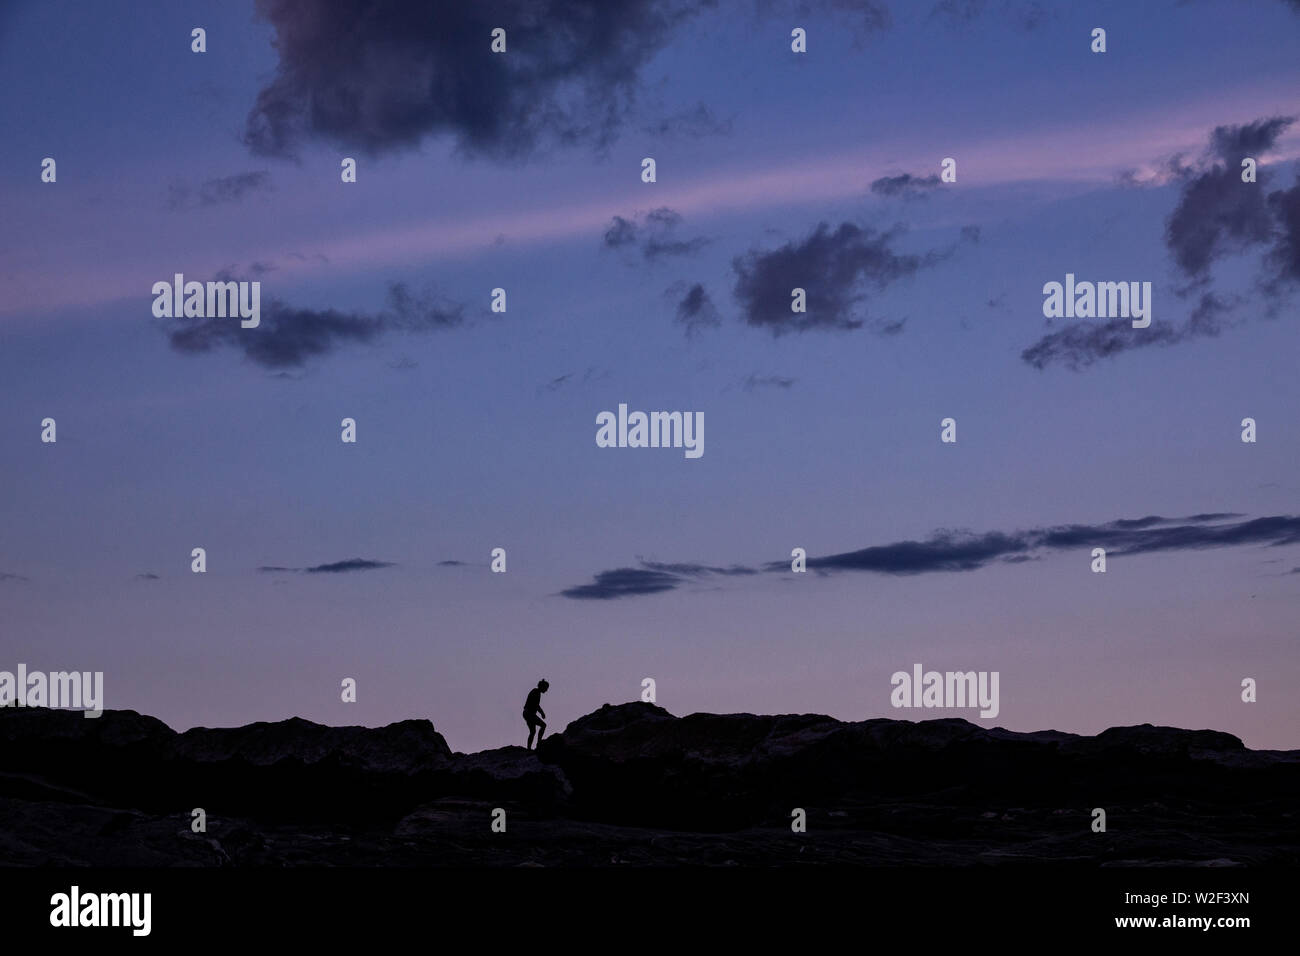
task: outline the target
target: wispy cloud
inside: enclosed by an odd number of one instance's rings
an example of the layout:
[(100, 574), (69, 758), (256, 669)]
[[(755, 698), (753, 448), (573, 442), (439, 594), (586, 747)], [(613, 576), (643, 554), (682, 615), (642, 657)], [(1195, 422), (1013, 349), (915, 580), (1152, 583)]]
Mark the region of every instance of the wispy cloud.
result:
[[(862, 307), (869, 296), (869, 290), (880, 291), (943, 258), (943, 253), (931, 252), (924, 255), (897, 252), (893, 247), (902, 232), (901, 226), (882, 232), (847, 221), (833, 229), (823, 221), (807, 236), (772, 250), (753, 250), (732, 260), (736, 278), (734, 294), (747, 324), (770, 331), (777, 336), (790, 332), (854, 330), (864, 326), (867, 314)], [(805, 312), (792, 311), (792, 289), (804, 289), (806, 297)]]
[[(503, 233), (516, 243), (584, 240), (603, 234), (610, 224), (609, 210), (636, 201), (632, 190), (582, 200), (544, 203), (534, 208), (487, 209), (479, 216), (458, 216), (411, 225), (396, 225), (322, 238), (318, 233), (307, 233), (249, 249), (250, 258), (278, 262), (283, 280), (306, 275), (343, 275), (431, 262), (447, 254), (494, 250)], [(1113, 182), (1118, 171), (1156, 156), (1194, 148), (1205, 127), (1199, 118), (1209, 111), (1239, 110), (1243, 102), (1264, 110), (1279, 97), (1268, 88), (1242, 87), (1219, 95), (1213, 103), (1197, 102), (1178, 109), (1117, 114), (1110, 125), (1061, 125), (1021, 135), (955, 142), (949, 152), (960, 157), (964, 191), (1030, 181), (1042, 183)], [(820, 153), (757, 167), (730, 162), (699, 171), (688, 179), (660, 184), (655, 195), (678, 215), (696, 217), (862, 197), (862, 170), (922, 166), (933, 157), (905, 141), (884, 139), (868, 148), (830, 156)], [(49, 270), (29, 269), (15, 289), (0, 301), (0, 314), (78, 306), (139, 298), (158, 277), (154, 266), (142, 267), (137, 259), (98, 257), (93, 261), (55, 260)], [(194, 249), (194, 274), (222, 268), (226, 253)], [(1295, 153), (1279, 149), (1273, 159), (1285, 160)], [(66, 283), (66, 274), (74, 269), (82, 280)]]
[(638, 217), (626, 218), (622, 216), (615, 216), (603, 235), (603, 247), (609, 249), (635, 248), (639, 250), (644, 259), (652, 261), (665, 257), (689, 255), (699, 251), (711, 241), (706, 238), (678, 239), (675, 230), (682, 220), (682, 215), (664, 205)]
[[(615, 139), (638, 95), (641, 69), (699, 7), (688, 0), (605, 0), (592, 4), (575, 4), (566, 0), (532, 0), (512, 12), (491, 4), (392, 0), (378, 9), (368, 0), (333, 0), (328, 5), (257, 0), (256, 11), (275, 29), (279, 61), (273, 79), (260, 91), (246, 121), (245, 140), (255, 153), (291, 157), (312, 139), (374, 155), (417, 147), (426, 137), (449, 136), (464, 155), (506, 159), (526, 157), (553, 146), (581, 144), (603, 148)], [(506, 54), (496, 55), (488, 48), (493, 29), (506, 26)]]
[(693, 139), (713, 135), (728, 135), (732, 131), (733, 123), (730, 119), (720, 120), (702, 103), (697, 103), (694, 107), (676, 112), (644, 126), (643, 132), (659, 141), (680, 137)]
[(667, 290), (665, 294), (676, 301), (675, 322), (683, 327), (688, 338), (697, 336), (703, 330), (720, 326), (721, 320), (720, 314), (709, 293), (701, 283), (676, 283)]
[[(863, 572), (894, 576), (974, 571), (995, 564), (1021, 564), (1054, 552), (1102, 547), (1110, 557), (1255, 545), (1275, 547), (1300, 544), (1300, 516), (1282, 515), (1250, 519), (1238, 513), (1203, 513), (1182, 517), (1149, 516), (1094, 525), (1070, 524), (1007, 532), (994, 531), (979, 533), (961, 530), (940, 530), (923, 540), (904, 540), (806, 559), (807, 569), (822, 574)], [(613, 599), (674, 590), (702, 577), (752, 575), (757, 569), (737, 564), (728, 568), (692, 563), (677, 564), (641, 561), (639, 567), (628, 567), (597, 573), (592, 583), (560, 591), (563, 596), (578, 599)], [(790, 558), (761, 564), (760, 569), (768, 573), (790, 572)]]
[(170, 344), (178, 352), (202, 355), (225, 347), (239, 351), (255, 363), (273, 369), (302, 366), (309, 359), (330, 354), (345, 344), (368, 343), (394, 332), (423, 333), (457, 327), (465, 321), (465, 306), (444, 299), (432, 291), (416, 296), (402, 282), (389, 285), (389, 310), (373, 314), (293, 307), (279, 300), (272, 300), (262, 311), (260, 323), (256, 328), (244, 329), (239, 322), (228, 318), (178, 319), (179, 327), (169, 333)]
[(874, 193), (885, 197), (911, 199), (923, 198), (940, 186), (940, 177), (936, 174), (920, 177), (905, 173), (900, 175), (881, 177), (871, 182), (870, 189)]
[(1075, 322), (1045, 336), (1022, 352), (1021, 359), (1038, 370), (1057, 363), (1076, 372), (1101, 360), (1126, 351), (1157, 346), (1171, 346), (1194, 339), (1217, 336), (1226, 326), (1230, 316), (1242, 303), (1241, 297), (1222, 296), (1207, 291), (1184, 323), (1153, 322), (1149, 328), (1140, 330), (1132, 329), (1131, 319), (1119, 318), (1102, 323)]
[(765, 375), (751, 372), (742, 382), (742, 388), (746, 391), (752, 391), (763, 388), (777, 388), (783, 390), (788, 390), (797, 382), (794, 378), (776, 375)]
[(555, 377), (539, 386), (537, 390), (538, 394), (556, 392), (563, 388), (573, 385), (584, 385), (605, 380), (609, 378), (611, 374), (609, 370), (595, 366), (588, 366), (580, 376), (575, 372), (566, 373)]
[(194, 187), (184, 184), (170, 184), (168, 191), (167, 207), (176, 211), (238, 202), (255, 193), (272, 190), (269, 171), (260, 170), (207, 180)]
[(1292, 190), (1266, 191), (1271, 172), (1259, 166), (1257, 183), (1243, 183), (1241, 163), (1246, 156), (1257, 160), (1274, 151), (1282, 134), (1294, 123), (1294, 117), (1278, 116), (1239, 125), (1221, 125), (1212, 130), (1201, 158), (1187, 163), (1181, 154), (1156, 163), (1155, 173), (1144, 178), (1129, 170), (1120, 181), (1129, 185), (1181, 184), (1179, 201), (1166, 222), (1165, 243), (1187, 286), (1178, 292), (1180, 296), (1199, 291), (1200, 299), (1183, 321), (1155, 321), (1147, 329), (1133, 329), (1128, 319), (1115, 319), (1102, 323), (1079, 321), (1049, 332), (1020, 354), (1023, 361), (1039, 370), (1056, 363), (1077, 371), (1123, 352), (1217, 336), (1233, 322), (1233, 315), (1247, 301), (1241, 296), (1211, 290), (1212, 268), (1217, 261), (1256, 246), (1265, 248), (1263, 260), (1269, 270), (1257, 287), (1270, 299), (1276, 299), (1286, 286), (1300, 280), (1300, 179)]
[(567, 598), (582, 600), (606, 600), (657, 593), (674, 589), (691, 580), (712, 575), (733, 576), (753, 575), (759, 573), (754, 569), (741, 566), (717, 567), (694, 563), (662, 563), (640, 560), (640, 567), (627, 567), (601, 572), (595, 575), (592, 583), (566, 589), (560, 593)]
[(279, 566), (261, 566), (257, 568), (257, 572), (268, 573), (288, 573), (329, 574), (346, 573), (395, 567), (394, 563), (358, 558), (354, 558), (303, 568), (298, 568)]
[(1246, 157), (1258, 158), (1272, 151), (1279, 137), (1294, 121), (1294, 117), (1272, 117), (1237, 126), (1218, 126), (1210, 134), (1210, 146), (1196, 173), (1187, 177), (1178, 204), (1167, 222), (1165, 238), (1175, 262), (1186, 277), (1197, 282), (1207, 280), (1211, 263), (1229, 254), (1269, 240), (1273, 234), (1273, 216), (1262, 187), (1268, 176), (1268, 170), (1259, 170), (1260, 184), (1248, 184), (1241, 181), (1241, 160)]

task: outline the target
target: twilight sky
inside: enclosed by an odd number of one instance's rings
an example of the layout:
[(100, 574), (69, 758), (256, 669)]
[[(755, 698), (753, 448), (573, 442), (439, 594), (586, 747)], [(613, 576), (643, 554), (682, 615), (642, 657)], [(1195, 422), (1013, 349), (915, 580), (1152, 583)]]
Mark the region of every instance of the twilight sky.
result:
[[(1089, 733), (1140, 722), (1231, 731), (1253, 748), (1300, 748), (1300, 419), (1296, 368), (1300, 262), (1300, 2), (1055, 3), (1014, 0), (718, 0), (105, 2), (9, 1), (0, 16), (0, 670), (104, 670), (105, 706), (149, 712), (179, 729), (287, 718), (366, 725), (427, 716), (459, 751), (523, 742), (522, 697), (543, 676), (552, 731), (604, 703), (636, 699), (647, 675), (670, 712), (822, 712), (844, 719), (964, 717), (986, 725)], [(891, 708), (889, 675), (919, 662), (928, 669), (1000, 671), (1001, 714)], [(262, 321), (154, 318), (151, 286), (175, 275), (261, 281)], [(1153, 324), (1044, 318), (1042, 286), (1077, 279), (1153, 283)], [(706, 452), (596, 447), (596, 415), (619, 407), (704, 412)], [(789, 312), (791, 287), (807, 287), (808, 313)], [(807, 549), (809, 573), (789, 573), (793, 547)], [(1241, 157), (1258, 159), (1258, 183), (1241, 183)], [(936, 182), (944, 156), (957, 159), (957, 182)], [(1090, 572), (1092, 547), (1108, 549), (1107, 573)], [(1259, 680), (1258, 703), (1240, 701), (1242, 678)], [(357, 183), (340, 182), (341, 158), (357, 158)], [(207, 549), (207, 573), (190, 573), (191, 548)], [(342, 678), (358, 680), (358, 702), (339, 701)], [(508, 573), (489, 572), (494, 547), (507, 549)], [(939, 442), (944, 417), (957, 419), (957, 444)], [(339, 441), (343, 417), (357, 420), (357, 444)], [(57, 444), (39, 441), (43, 418), (57, 419)], [(1106, 28), (1107, 53), (1090, 52), (1092, 28)], [(792, 28), (807, 30), (807, 54), (790, 51)], [(507, 29), (507, 53), (488, 49), (495, 26)], [(1242, 418), (1258, 421), (1258, 442), (1240, 441)], [(506, 313), (488, 310), (494, 287), (507, 289)], [(190, 52), (192, 28), (206, 29), (207, 53)], [(640, 181), (645, 156), (657, 160), (657, 183)], [(57, 182), (41, 182), (43, 158), (57, 160)]]

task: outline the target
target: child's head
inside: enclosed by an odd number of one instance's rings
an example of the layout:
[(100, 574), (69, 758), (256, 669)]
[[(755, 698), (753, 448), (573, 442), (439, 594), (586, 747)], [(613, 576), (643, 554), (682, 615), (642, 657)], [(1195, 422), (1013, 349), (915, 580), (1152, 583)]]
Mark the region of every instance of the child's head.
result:
[(544, 693), (548, 690), (550, 685), (547, 680), (543, 679), (539, 681), (537, 686), (540, 691)]

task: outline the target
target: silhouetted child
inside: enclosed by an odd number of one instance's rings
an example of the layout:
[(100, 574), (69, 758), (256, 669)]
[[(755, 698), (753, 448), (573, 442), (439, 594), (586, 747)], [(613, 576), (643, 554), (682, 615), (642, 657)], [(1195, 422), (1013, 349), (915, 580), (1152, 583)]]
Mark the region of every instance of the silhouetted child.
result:
[(549, 683), (543, 678), (535, 688), (528, 693), (523, 712), (523, 717), (529, 728), (527, 748), (531, 750), (535, 733), (539, 745), (546, 728), (544, 720), (545, 714), (540, 705), (540, 696), (549, 689)]

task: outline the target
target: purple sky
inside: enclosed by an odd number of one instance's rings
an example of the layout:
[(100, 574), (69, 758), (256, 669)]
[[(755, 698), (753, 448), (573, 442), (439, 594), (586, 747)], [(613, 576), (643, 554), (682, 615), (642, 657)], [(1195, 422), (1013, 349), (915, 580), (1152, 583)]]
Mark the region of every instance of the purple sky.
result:
[[(1300, 13), (1292, 3), (1099, 3), (1080, 13), (1037, 2), (810, 3), (608, 0), (595, 6), (602, 42), (563, 28), (580, 3), (389, 3), (351, 23), (353, 3), (315, 4), (14, 2), (0, 8), (0, 563), (0, 668), (104, 670), (106, 706), (148, 712), (179, 728), (288, 718), (370, 725), (427, 716), (460, 751), (523, 742), (522, 696), (542, 676), (552, 730), (604, 703), (635, 699), (648, 675), (671, 712), (824, 712), (843, 719), (960, 717), (1021, 730), (1097, 731), (1142, 722), (1231, 731), (1256, 748), (1299, 747), (1300, 506), (1296, 307), (1300, 278)], [(153, 282), (221, 274), (262, 282), (263, 325), (186, 349), (188, 320), (152, 317)], [(1153, 283), (1152, 330), (1044, 319), (1042, 285), (1065, 278)], [(930, 669), (1000, 671), (1001, 714), (891, 709), (889, 676), (918, 662)], [(596, 415), (619, 407), (704, 412), (706, 454), (596, 447)], [(808, 286), (809, 325), (769, 321), (770, 291)], [(259, 571), (328, 565), (357, 557), (387, 566), (347, 572)], [(394, 282), (418, 302), (414, 320), (391, 307)], [(809, 574), (768, 570), (806, 547)], [(1240, 156), (1259, 158), (1259, 183), (1239, 183)], [(931, 184), (945, 156), (957, 158), (958, 182)], [(1107, 574), (1089, 572), (1092, 546), (1110, 549)], [(495, 25), (510, 35), (504, 57), (486, 49)], [(358, 182), (339, 182), (341, 157), (358, 158)], [(508, 573), (488, 571), (491, 548), (507, 548)], [(808, 54), (790, 52), (792, 27), (808, 29)], [(957, 419), (958, 443), (940, 444), (939, 421)], [(492, 288), (507, 288), (508, 312), (488, 311)], [(341, 418), (357, 419), (357, 444), (339, 441)], [(338, 700), (343, 677), (358, 680), (357, 704)], [(1259, 680), (1258, 703), (1239, 700), (1243, 677)], [(58, 420), (57, 444), (39, 442), (44, 417)], [(1089, 52), (1095, 26), (1107, 28), (1108, 53)], [(643, 156), (656, 157), (658, 182), (640, 182)], [(207, 53), (190, 52), (192, 27), (207, 29)], [(190, 573), (190, 549), (202, 546), (209, 571)], [(1258, 420), (1258, 443), (1239, 440), (1245, 416)], [(45, 156), (57, 159), (57, 183), (39, 181)]]

